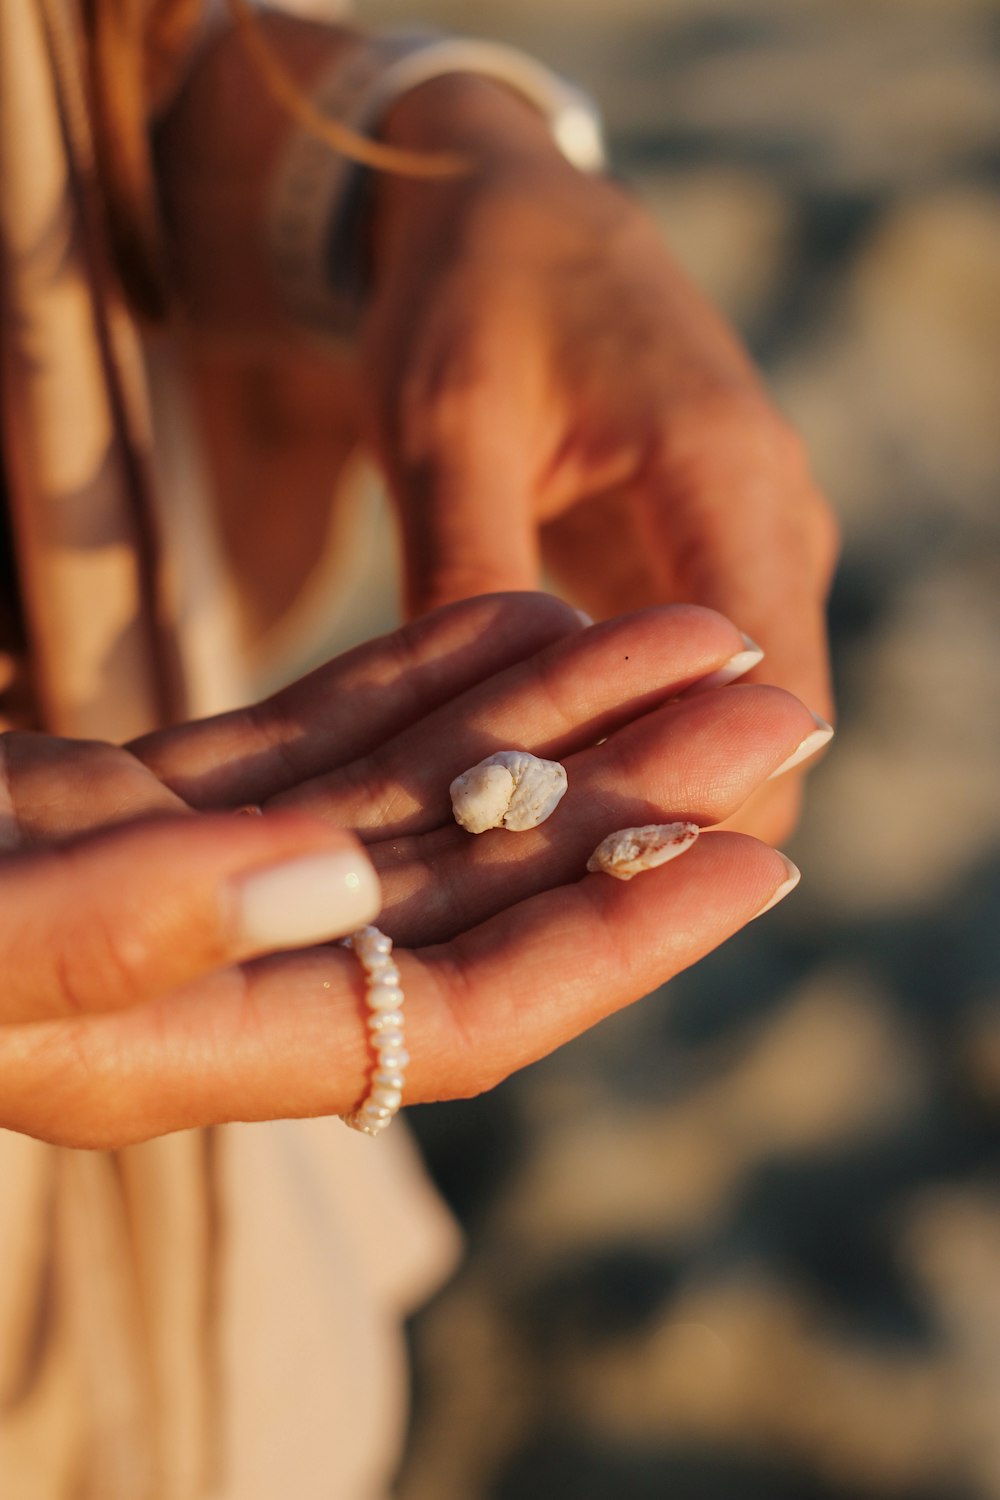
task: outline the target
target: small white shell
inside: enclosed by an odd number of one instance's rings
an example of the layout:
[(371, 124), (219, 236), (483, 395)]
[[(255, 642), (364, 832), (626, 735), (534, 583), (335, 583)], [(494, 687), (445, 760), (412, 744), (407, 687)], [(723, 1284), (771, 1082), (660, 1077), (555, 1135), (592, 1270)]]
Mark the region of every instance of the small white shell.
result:
[(686, 821), (663, 825), (647, 825), (616, 831), (606, 837), (597, 847), (586, 864), (589, 872), (602, 872), (621, 880), (629, 880), (639, 873), (665, 864), (690, 848), (700, 834), (698, 825)]
[(538, 826), (550, 816), (568, 788), (565, 768), (557, 762), (538, 758), (525, 751), (510, 750), (497, 752), (455, 778), (449, 787), (455, 820), (469, 832), (477, 834), (497, 826), (516, 831), (522, 831)]

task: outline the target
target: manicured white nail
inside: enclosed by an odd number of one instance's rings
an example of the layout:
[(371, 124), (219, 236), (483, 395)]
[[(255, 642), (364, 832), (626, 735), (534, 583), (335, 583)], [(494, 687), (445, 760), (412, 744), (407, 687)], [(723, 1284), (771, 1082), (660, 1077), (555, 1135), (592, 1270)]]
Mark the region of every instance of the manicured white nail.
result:
[(375, 919), (381, 907), (381, 893), (378, 879), (368, 858), (358, 849), (306, 856), (251, 873), (233, 882), (239, 937), (249, 952), (266, 952), (298, 947), (347, 935)]
[(769, 911), (785, 898), (798, 884), (801, 878), (801, 872), (796, 865), (785, 856), (780, 854), (787, 872), (786, 879), (780, 884), (774, 893), (755, 915), (754, 920)]
[(585, 628), (588, 628), (595, 623), (594, 618), (584, 610), (577, 608), (575, 612)]
[(687, 695), (692, 696), (704, 691), (725, 686), (745, 675), (763, 660), (765, 653), (748, 635), (743, 634), (744, 649), (733, 656), (719, 668), (687, 689)]
[(803, 740), (787, 759), (771, 772), (767, 779), (771, 780), (779, 777), (813, 756), (830, 741), (834, 734), (834, 728), (813, 712), (812, 717), (817, 727)]

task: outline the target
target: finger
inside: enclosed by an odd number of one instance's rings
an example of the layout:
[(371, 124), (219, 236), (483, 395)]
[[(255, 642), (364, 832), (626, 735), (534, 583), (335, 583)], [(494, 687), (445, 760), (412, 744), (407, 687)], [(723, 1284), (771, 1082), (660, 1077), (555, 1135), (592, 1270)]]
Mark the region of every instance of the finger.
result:
[(443, 948), (424, 954), (451, 1010), (450, 1025), (439, 1026), (437, 1037), (413, 1036), (421, 1064), (411, 1069), (412, 1100), (446, 1097), (444, 1078), (448, 1068), (457, 1074), (451, 1093), (460, 1096), (492, 1087), (524, 1064), (525, 1038), (530, 1037), (531, 1061), (545, 1055), (612, 1013), (672, 979), (778, 901), (798, 882), (798, 871), (781, 854), (738, 834), (705, 834), (678, 859), (624, 883), (598, 873), (508, 909)]
[(530, 590), (538, 588), (540, 569), (536, 532), (528, 504), (530, 476), (497, 430), (477, 438), (469, 433), (451, 450), (408, 470), (396, 491), (403, 546), (406, 613), (411, 619), (461, 599), (504, 590)]
[(472, 689), (365, 759), (293, 790), (276, 802), (304, 807), (380, 841), (452, 824), (448, 787), (454, 777), (497, 749), (522, 748), (555, 759), (598, 739), (713, 672), (745, 648), (741, 634), (719, 614), (694, 607), (676, 606), (604, 623), (562, 641)]
[[(332, 948), (261, 961), (242, 971), (230, 970), (139, 1010), (59, 1025), (12, 1028), (0, 1038), (0, 1110), (4, 1124), (65, 1143), (109, 1147), (176, 1129), (217, 1122), (347, 1112), (363, 1094), (368, 1068), (360, 970), (344, 949)], [(408, 1102), (470, 1095), (482, 1090), (682, 971), (760, 912), (788, 882), (788, 866), (779, 854), (737, 834), (706, 835), (680, 859), (624, 885), (599, 874), (526, 901), (452, 943), (423, 953), (396, 953), (406, 993)]]
[(188, 815), (190, 808), (124, 749), (105, 742), (67, 739), (40, 733), (10, 732), (0, 737), (0, 776), (7, 813), (1, 847), (11, 850), (28, 848), (155, 813)]
[(304, 945), (350, 932), (377, 915), (381, 894), (370, 861), (350, 835), (297, 814), (278, 814), (266, 818), (200, 817), (132, 824), (53, 848), (0, 859), (0, 963), (6, 978), (0, 1002), (0, 1022), (45, 1019), (131, 1007), (246, 956)]
[(445, 940), (550, 887), (579, 877), (598, 842), (618, 828), (681, 821), (708, 827), (731, 815), (816, 730), (812, 714), (781, 688), (735, 687), (667, 704), (622, 730), (607, 741), (565, 759), (569, 788), (550, 820), (534, 829), (514, 834), (500, 828), (474, 837), (453, 824), (424, 837), (390, 840), (368, 846), (383, 884), (384, 908), (380, 923), (400, 944), (412, 945)]
[(665, 589), (722, 611), (763, 647), (766, 659), (753, 678), (786, 687), (827, 720), (832, 712), (824, 606), (836, 553), (836, 531), (831, 512), (811, 480), (800, 441), (761, 400), (747, 398), (722, 400), (685, 420), (682, 412), (671, 423), (658, 460), (638, 487), (651, 553), (658, 559)]
[[(538, 588), (539, 556), (532, 506), (539, 460), (546, 440), (540, 426), (542, 374), (540, 366), (533, 368), (526, 351), (534, 350), (538, 340), (526, 331), (519, 340), (511, 331), (520, 309), (511, 308), (512, 325), (505, 328), (495, 308), (489, 326), (498, 342), (482, 350), (466, 335), (440, 341), (440, 354), (426, 353), (407, 383), (402, 404), (381, 447), (390, 487), (398, 508), (402, 532), (407, 615), (413, 617), (451, 602), (489, 592)], [(497, 368), (506, 372), (502, 382), (494, 378)]]
[(470, 687), (582, 627), (574, 610), (549, 595), (534, 594), (471, 599), (350, 651), (259, 705), (144, 737), (127, 748), (188, 803), (200, 807), (232, 807), (263, 800), (327, 768), (357, 758)]

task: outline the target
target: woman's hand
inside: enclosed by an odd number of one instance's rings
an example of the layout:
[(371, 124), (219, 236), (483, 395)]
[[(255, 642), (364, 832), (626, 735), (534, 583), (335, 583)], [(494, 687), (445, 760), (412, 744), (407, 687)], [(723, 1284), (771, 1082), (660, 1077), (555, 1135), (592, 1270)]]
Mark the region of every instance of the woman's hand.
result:
[[(410, 613), (493, 590), (537, 588), (542, 561), (572, 599), (600, 618), (664, 602), (693, 602), (719, 609), (762, 645), (767, 655), (756, 680), (776, 682), (830, 718), (824, 603), (836, 547), (832, 517), (809, 474), (800, 443), (773, 407), (737, 338), (671, 258), (649, 216), (615, 184), (577, 172), (562, 159), (540, 114), (502, 85), (466, 74), (432, 81), (397, 100), (381, 128), (389, 143), (426, 152), (458, 150), (480, 164), (474, 175), (435, 183), (386, 174), (374, 179), (373, 292), (363, 332), (361, 383), (350, 377), (350, 395), (387, 474), (401, 514)], [(173, 272), (195, 328), (289, 348), (289, 334), (271, 284), (259, 222), (288, 136), (288, 117), (264, 89), (236, 36), (209, 50), (158, 132), (161, 197), (172, 235)], [(269, 44), (305, 90), (352, 43), (345, 32), (273, 15), (264, 21)], [(795, 818), (797, 776), (741, 809), (740, 825), (771, 839), (783, 837)], [(306, 498), (338, 451), (319, 420), (297, 428), (295, 481)], [(303, 389), (322, 385), (315, 411), (346, 396), (333, 363), (304, 377)]]
[[(575, 601), (600, 617), (674, 599), (717, 607), (766, 649), (758, 679), (783, 685), (827, 718), (831, 712), (824, 606), (835, 550), (834, 521), (809, 474), (800, 443), (770, 403), (739, 341), (669, 255), (649, 217), (617, 185), (573, 171), (556, 153), (542, 119), (504, 88), (479, 79), (442, 79), (403, 98), (389, 118), (385, 134), (395, 143), (435, 150), (461, 141), (484, 165), (478, 175), (442, 185), (383, 179), (376, 225), (376, 288), (364, 345), (374, 443), (389, 476), (402, 520), (409, 606), (413, 613), (490, 589), (535, 588), (542, 560)], [(793, 819), (795, 796), (792, 779), (758, 811), (752, 830), (780, 837)]]
[[(0, 960), (13, 976), (0, 1024), (0, 1123), (64, 1144), (110, 1146), (205, 1122), (349, 1111), (360, 1099), (367, 1067), (360, 967), (345, 950), (302, 945), (343, 931), (346, 874), (362, 892), (371, 860), (385, 900), (379, 923), (396, 939), (407, 1002), (408, 1102), (477, 1093), (688, 966), (761, 911), (788, 880), (782, 856), (739, 834), (710, 833), (674, 863), (625, 885), (583, 869), (601, 837), (625, 825), (685, 818), (709, 826), (728, 816), (815, 731), (811, 713), (781, 689), (740, 686), (690, 693), (744, 647), (739, 632), (719, 615), (695, 608), (659, 609), (583, 631), (573, 612), (549, 598), (513, 596), (459, 604), (351, 653), (258, 707), (152, 736), (127, 750), (51, 743), (47, 769), (24, 736), (7, 739), (8, 848), (19, 831), (29, 846), (0, 860)], [(551, 819), (533, 832), (468, 835), (451, 821), (448, 782), (489, 751), (515, 745), (564, 761), (570, 790)], [(265, 804), (262, 819), (217, 814), (248, 801)], [(88, 820), (119, 824), (87, 832)], [(347, 925), (368, 919), (360, 904)]]

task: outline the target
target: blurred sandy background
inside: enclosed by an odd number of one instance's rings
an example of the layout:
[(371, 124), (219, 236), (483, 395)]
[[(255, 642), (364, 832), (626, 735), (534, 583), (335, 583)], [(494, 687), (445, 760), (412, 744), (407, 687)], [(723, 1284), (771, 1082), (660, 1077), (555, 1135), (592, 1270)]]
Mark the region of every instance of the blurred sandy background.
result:
[(399, 1500), (765, 1500), (1000, 1500), (1000, 672), (1000, 440), (1000, 4), (995, 0), (428, 0), (366, 0), (360, 14), (376, 22), (423, 18), (512, 40), (587, 83), (604, 105), (617, 166), (647, 200), (680, 257), (744, 331), (782, 404), (802, 428), (844, 525), (847, 547), (831, 610), (842, 726), (791, 852), (805, 873), (796, 896), (692, 973), (482, 1101), (411, 1112), (438, 1177), (470, 1231), (469, 1259), (457, 1281), (414, 1325), (420, 1404)]

